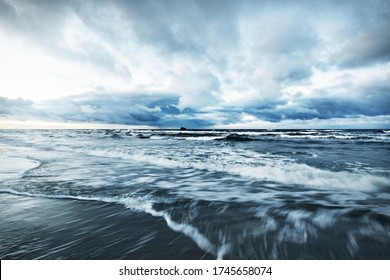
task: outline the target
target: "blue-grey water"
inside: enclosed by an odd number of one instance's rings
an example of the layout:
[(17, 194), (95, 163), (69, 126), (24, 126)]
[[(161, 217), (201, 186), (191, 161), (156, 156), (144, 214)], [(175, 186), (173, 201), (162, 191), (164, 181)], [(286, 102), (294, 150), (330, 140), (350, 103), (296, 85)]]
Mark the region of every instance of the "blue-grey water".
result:
[[(0, 135), (0, 169), (0, 194), (10, 194), (22, 198), (44, 198), (59, 203), (73, 201), (99, 204), (99, 222), (109, 226), (113, 211), (125, 211), (144, 214), (138, 219), (153, 218), (165, 221), (158, 226), (166, 231), (177, 232), (206, 255), (221, 259), (390, 259), (390, 130), (201, 130), (192, 131), (166, 130), (1, 130)], [(80, 232), (91, 235), (89, 247), (94, 248), (94, 234), (90, 223), (83, 223), (83, 218), (67, 219), (63, 229), (73, 227), (56, 258), (100, 258), (96, 255), (69, 253), (65, 247), (78, 240)], [(136, 255), (125, 249), (111, 258), (143, 258), (143, 245), (149, 242), (166, 242), (161, 237), (152, 234), (146, 225), (137, 229), (144, 238), (137, 244), (121, 242), (121, 248), (138, 248)], [(7, 243), (0, 235), (0, 257), (5, 258), (40, 258), (27, 250), (18, 249), (19, 254), (12, 254), (18, 240), (29, 239), (29, 231), (18, 232), (13, 228), (12, 234), (21, 237)], [(148, 247), (149, 258), (182, 258), (183, 242), (172, 240), (166, 245), (170, 255), (161, 255), (161, 246)], [(121, 240), (131, 230), (118, 223), (115, 231), (102, 237), (106, 246)], [(2, 222), (4, 226), (15, 211), (8, 211)], [(41, 238), (36, 230), (33, 238)], [(79, 204), (73, 211), (82, 211)], [(60, 216), (57, 227), (62, 228)]]

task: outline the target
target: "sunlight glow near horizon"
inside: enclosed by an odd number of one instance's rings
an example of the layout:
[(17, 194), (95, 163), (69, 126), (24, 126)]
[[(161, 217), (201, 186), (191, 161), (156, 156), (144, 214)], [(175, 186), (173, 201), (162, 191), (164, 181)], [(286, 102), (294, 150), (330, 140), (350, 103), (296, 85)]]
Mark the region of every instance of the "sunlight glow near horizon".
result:
[(66, 122), (44, 121), (8, 120), (0, 120), (0, 129), (155, 129), (155, 127), (143, 126), (126, 125), (116, 124), (94, 123), (86, 123)]

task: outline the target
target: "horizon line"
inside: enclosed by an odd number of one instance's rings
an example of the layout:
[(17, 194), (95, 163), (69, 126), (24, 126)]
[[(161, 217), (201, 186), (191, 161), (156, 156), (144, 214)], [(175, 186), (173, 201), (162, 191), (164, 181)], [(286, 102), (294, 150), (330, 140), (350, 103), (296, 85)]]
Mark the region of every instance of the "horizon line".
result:
[(327, 129), (336, 130), (386, 130), (390, 129), (390, 126), (386, 127), (375, 126), (369, 127), (364, 126), (360, 127), (344, 125), (318, 126), (314, 125), (302, 126), (291, 125), (291, 127), (286, 127), (286, 125), (281, 126), (275, 123), (275, 127), (254, 127), (247, 127), (243, 126), (229, 127), (228, 125), (225, 127), (221, 126), (207, 127), (185, 127), (180, 125), (173, 127), (162, 127), (143, 125), (136, 125), (113, 123), (72, 122), (50, 121), (24, 120), (11, 120), (1, 121), (0, 119), (0, 130), (26, 130), (31, 129), (54, 130), (66, 130), (89, 129), (118, 129), (122, 130), (126, 129), (135, 130), (179, 130), (183, 128), (186, 130), (304, 130), (302, 129), (311, 130), (329, 130)]

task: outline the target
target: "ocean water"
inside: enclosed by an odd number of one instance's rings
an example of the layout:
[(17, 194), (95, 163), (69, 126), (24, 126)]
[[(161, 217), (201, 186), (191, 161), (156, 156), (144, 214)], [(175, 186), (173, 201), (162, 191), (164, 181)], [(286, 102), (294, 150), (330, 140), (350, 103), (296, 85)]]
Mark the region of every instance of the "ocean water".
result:
[[(0, 138), (0, 193), (33, 198), (48, 198), (54, 201), (96, 201), (135, 213), (141, 213), (164, 220), (161, 226), (184, 236), (206, 254), (218, 259), (390, 259), (390, 131), (386, 130), (165, 130), (1, 130)], [(171, 258), (181, 258), (173, 253), (181, 250), (182, 243), (170, 242)], [(114, 258), (135, 258), (125, 253)], [(27, 251), (20, 258), (32, 258)], [(98, 214), (104, 217), (104, 206)], [(3, 245), (2, 250), (11, 250)], [(145, 237), (148, 230), (143, 227)], [(155, 254), (159, 254), (157, 245)]]

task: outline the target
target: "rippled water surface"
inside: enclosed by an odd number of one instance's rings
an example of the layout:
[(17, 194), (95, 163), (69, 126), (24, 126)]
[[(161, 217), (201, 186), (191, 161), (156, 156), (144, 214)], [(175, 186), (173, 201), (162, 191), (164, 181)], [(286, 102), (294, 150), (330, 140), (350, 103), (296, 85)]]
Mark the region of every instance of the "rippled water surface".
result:
[[(185, 236), (207, 255), (217, 258), (240, 259), (390, 259), (390, 130), (290, 130), (214, 131), (138, 130), (2, 130), (0, 137), (0, 192), (25, 197), (47, 198), (60, 202), (76, 200), (102, 203), (99, 214), (109, 226), (113, 209), (124, 209), (133, 213), (144, 213), (146, 217), (155, 217), (166, 221), (158, 226)], [(181, 258), (182, 242), (171, 241), (165, 245), (172, 249), (171, 258)], [(108, 255), (114, 258), (130, 258), (129, 251), (124, 250), (122, 255)], [(3, 257), (12, 258), (11, 245), (7, 245)], [(119, 238), (107, 235), (107, 244), (117, 242)], [(143, 226), (140, 230), (148, 237), (148, 228)], [(148, 242), (154, 238), (149, 230), (150, 238), (140, 242)], [(65, 250), (61, 258), (69, 258)], [(72, 222), (78, 224), (84, 225), (79, 219)], [(36, 258), (27, 254), (23, 258)], [(77, 242), (77, 233), (72, 238)], [(130, 249), (137, 244), (128, 244)], [(141, 249), (137, 256), (142, 257)]]

